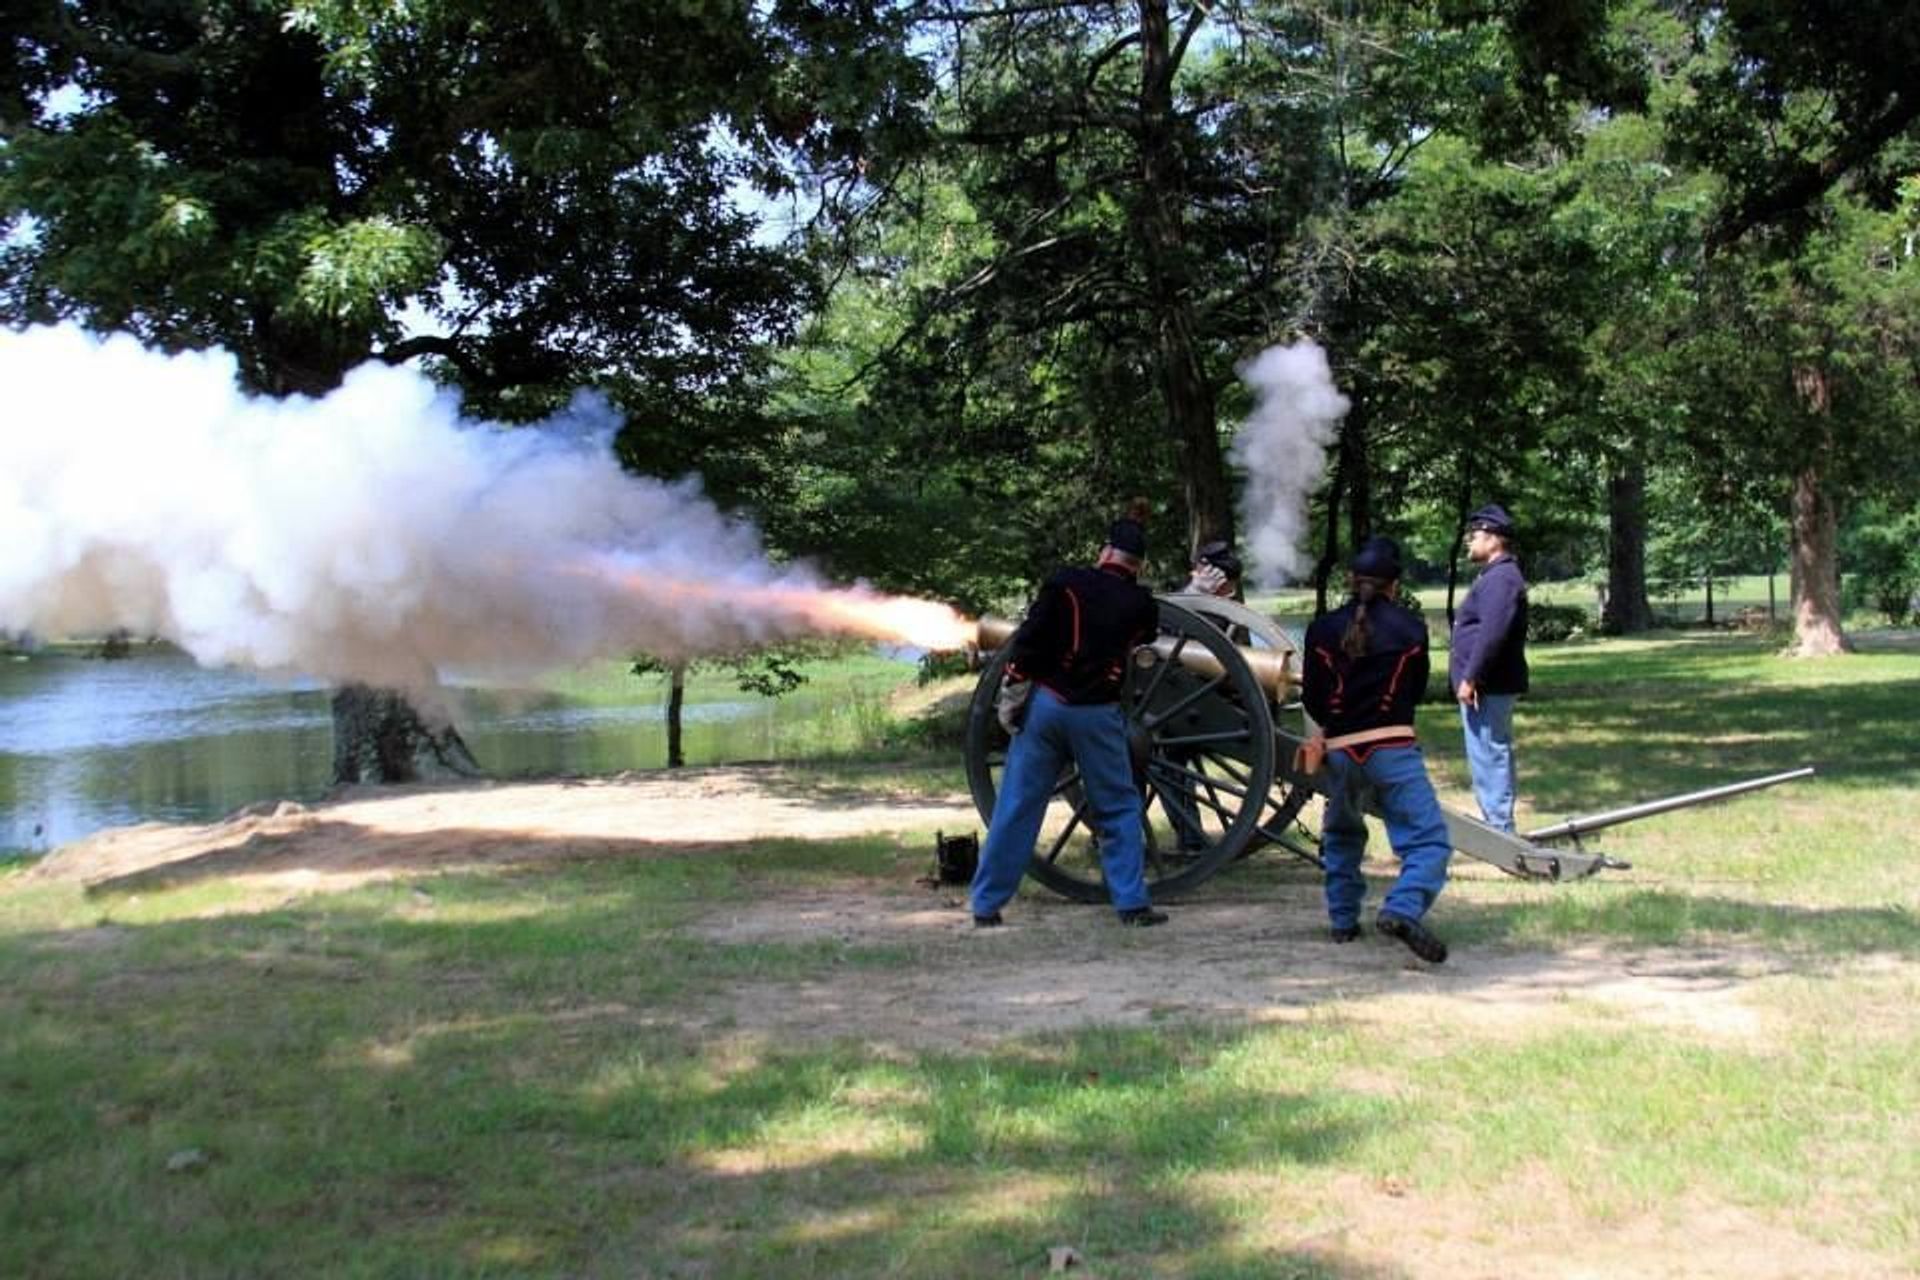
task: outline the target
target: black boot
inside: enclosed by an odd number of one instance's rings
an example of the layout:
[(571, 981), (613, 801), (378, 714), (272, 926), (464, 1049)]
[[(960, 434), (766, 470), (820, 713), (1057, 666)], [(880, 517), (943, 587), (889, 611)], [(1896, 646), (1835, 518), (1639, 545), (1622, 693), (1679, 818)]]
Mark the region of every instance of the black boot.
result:
[(1402, 942), (1419, 958), (1434, 964), (1442, 963), (1447, 959), (1448, 949), (1445, 943), (1419, 921), (1393, 913), (1383, 911), (1376, 917), (1376, 927), (1379, 932)]

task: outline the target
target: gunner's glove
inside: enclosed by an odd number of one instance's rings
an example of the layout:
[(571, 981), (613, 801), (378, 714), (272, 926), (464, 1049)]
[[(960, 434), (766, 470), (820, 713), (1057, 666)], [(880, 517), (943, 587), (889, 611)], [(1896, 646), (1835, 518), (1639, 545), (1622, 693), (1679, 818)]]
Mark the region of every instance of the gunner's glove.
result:
[(1010, 735), (1017, 734), (1023, 725), (1033, 685), (1028, 680), (1009, 677), (1003, 680), (996, 698), (996, 715), (1003, 729)]
[(1229, 579), (1224, 572), (1212, 564), (1203, 563), (1194, 568), (1189, 582), (1185, 588), (1186, 592), (1209, 595), (1225, 595)]
[(1296, 749), (1293, 759), (1293, 772), (1303, 776), (1311, 776), (1319, 772), (1324, 762), (1327, 748), (1324, 736), (1317, 734), (1304, 742)]

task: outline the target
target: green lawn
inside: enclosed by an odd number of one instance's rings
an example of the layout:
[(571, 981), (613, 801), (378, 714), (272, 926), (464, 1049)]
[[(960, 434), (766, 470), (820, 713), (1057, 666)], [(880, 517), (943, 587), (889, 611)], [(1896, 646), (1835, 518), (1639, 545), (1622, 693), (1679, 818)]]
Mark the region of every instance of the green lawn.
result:
[[(817, 992), (937, 962), (968, 983), (953, 944), (850, 945), (828, 933), (779, 943), (719, 941), (702, 923), (784, 895), (891, 891), (925, 869), (926, 839), (784, 840), (270, 896), (222, 882), (101, 896), (0, 868), (0, 1275), (1002, 1277), (1046, 1273), (1045, 1247), (1071, 1244), (1099, 1277), (1408, 1277), (1523, 1274), (1909, 1275), (1920, 1260), (1920, 883), (1910, 872), (1920, 808), (1920, 650), (1794, 664), (1757, 639), (1693, 635), (1543, 648), (1519, 723), (1526, 809), (1539, 820), (1810, 762), (1817, 780), (1623, 830), (1602, 844), (1636, 867), (1570, 886), (1524, 885), (1467, 863), (1434, 917), (1462, 957), (1440, 975), (1402, 974), (1384, 949), (1375, 987), (1325, 983), (1303, 1011), (1282, 1020), (1165, 1018), (1153, 1025), (1007, 1035), (973, 1049), (759, 1037), (709, 1016), (730, 992)], [(1698, 959), (1701, 984), (1722, 986), (1733, 1033), (1621, 1014), (1596, 993), (1509, 1007), (1472, 963), (1515, 983), (1535, 963), (1622, 980), (1636, 957), (1664, 947)], [(1144, 945), (1179, 947), (1181, 918), (1145, 941), (1088, 917), (1074, 956), (1001, 950), (1045, 987), (1074, 981), (1055, 962), (1125, 961)], [(1221, 877), (1222, 891), (1291, 900), (1317, 892), (1303, 866), (1262, 857)], [(1443, 705), (1424, 712), (1433, 770), (1449, 798), (1465, 800), (1457, 736)], [(959, 762), (913, 758), (898, 766), (904, 782), (953, 787)]]

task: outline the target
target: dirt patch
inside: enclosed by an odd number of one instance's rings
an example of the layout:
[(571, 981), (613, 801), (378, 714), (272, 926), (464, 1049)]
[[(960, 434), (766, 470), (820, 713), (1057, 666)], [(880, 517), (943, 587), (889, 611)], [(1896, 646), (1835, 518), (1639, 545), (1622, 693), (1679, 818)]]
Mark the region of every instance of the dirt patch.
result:
[[(851, 951), (891, 950), (900, 961), (881, 970), (864, 961), (807, 981), (745, 983), (693, 1015), (705, 1030), (784, 1040), (851, 1036), (901, 1049), (976, 1047), (1012, 1036), (1183, 1020), (1259, 1023), (1305, 1018), (1337, 1003), (1345, 1016), (1400, 1023), (1441, 1016), (1484, 1032), (1534, 1034), (1548, 1020), (1605, 1012), (1703, 1037), (1759, 1042), (1766, 1019), (1750, 998), (1756, 984), (1781, 971), (1781, 958), (1761, 951), (1567, 949), (1546, 953), (1460, 948), (1444, 967), (1421, 965), (1396, 944), (1370, 935), (1345, 946), (1328, 942), (1317, 884), (1305, 866), (1289, 881), (1223, 876), (1176, 905), (1167, 928), (1121, 930), (1105, 908), (1073, 904), (1031, 888), (1015, 902), (1002, 929), (973, 929), (960, 890), (857, 882), (781, 886), (775, 896), (720, 909), (696, 927), (701, 937), (737, 943), (841, 942)], [(771, 839), (835, 839), (892, 832), (919, 840), (936, 828), (973, 829), (978, 820), (964, 794), (930, 798), (778, 768), (730, 768), (572, 780), (358, 791), (312, 808), (282, 802), (205, 826), (148, 825), (106, 832), (55, 852), (27, 874), (127, 892), (213, 878), (295, 893), (485, 865), (529, 864), (568, 858), (684, 856)]]
[(312, 809), (290, 802), (252, 808), (210, 825), (149, 824), (106, 831), (57, 850), (23, 877), (77, 881), (96, 888), (132, 889), (199, 878), (218, 878), (291, 889), (339, 889), (379, 879), (476, 867), (598, 856), (642, 856), (712, 844), (735, 844), (768, 838), (840, 839), (861, 835), (977, 826), (978, 818), (964, 793), (934, 799), (775, 768), (732, 768), (621, 775), (605, 779), (474, 784), (353, 790)]
[(1788, 971), (1781, 958), (1759, 951), (1578, 947), (1551, 953), (1459, 949), (1443, 967), (1421, 964), (1395, 942), (1369, 935), (1344, 946), (1329, 942), (1317, 891), (1304, 881), (1248, 893), (1241, 882), (1234, 897), (1203, 897), (1172, 904), (1170, 925), (1143, 931), (1121, 929), (1107, 911), (1031, 893), (1018, 900), (1001, 929), (975, 929), (959, 892), (875, 891), (858, 885), (799, 890), (713, 915), (699, 930), (704, 938), (737, 943), (836, 940), (850, 948), (897, 949), (902, 960), (891, 970), (740, 988), (710, 1010), (711, 1024), (788, 1040), (844, 1035), (904, 1049), (980, 1047), (1016, 1035), (1185, 1020), (1255, 1023), (1310, 1019), (1337, 1003), (1343, 1017), (1386, 1025), (1439, 1016), (1481, 1032), (1533, 1035), (1558, 1019), (1621, 1017), (1706, 1038), (1758, 1044), (1767, 1029), (1766, 1016), (1751, 999), (1759, 983)]

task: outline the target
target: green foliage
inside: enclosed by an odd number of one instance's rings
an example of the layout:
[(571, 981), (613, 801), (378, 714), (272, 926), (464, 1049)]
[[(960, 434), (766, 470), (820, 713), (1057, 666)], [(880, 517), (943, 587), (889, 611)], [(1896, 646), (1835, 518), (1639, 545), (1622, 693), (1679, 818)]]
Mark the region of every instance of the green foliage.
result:
[(1529, 642), (1544, 643), (1560, 642), (1585, 636), (1593, 625), (1589, 610), (1581, 606), (1540, 603), (1529, 603), (1526, 638)]
[(1869, 607), (1878, 611), (1890, 625), (1900, 626), (1913, 619), (1920, 596), (1920, 510), (1896, 511), (1877, 503), (1860, 514), (1843, 546), (1842, 560), (1847, 572), (1844, 602), (1853, 607)]
[[(727, 672), (740, 691), (770, 698), (777, 698), (796, 691), (809, 681), (803, 666), (820, 658), (822, 654), (818, 646), (798, 645), (763, 649), (736, 655), (728, 655), (688, 664), (688, 668), (715, 669)], [(640, 676), (666, 674), (673, 670), (673, 664), (647, 655), (636, 655), (629, 666), (630, 674)]]
[[(793, 252), (756, 241), (754, 220), (729, 195), (736, 184), (792, 188), (856, 171), (914, 135), (922, 75), (895, 14), (862, 3), (531, 5), (430, 0), (396, 7), (345, 0), (195, 0), (157, 10), (113, 5), (76, 19), (64, 5), (35, 0), (9, 32), (15, 54), (0, 71), (8, 140), (0, 158), (0, 315), (13, 323), (68, 318), (172, 348), (218, 344), (235, 351), (252, 386), (271, 392), (328, 390), (360, 360), (432, 357), (479, 413), (518, 418), (552, 411), (582, 382), (611, 383), (637, 411), (669, 414), (717, 384), (751, 373), (755, 347), (787, 329), (818, 283)], [(410, 308), (436, 331), (404, 335), (399, 317)]]

